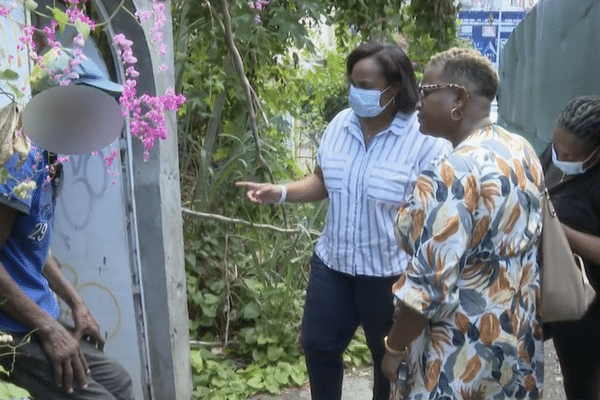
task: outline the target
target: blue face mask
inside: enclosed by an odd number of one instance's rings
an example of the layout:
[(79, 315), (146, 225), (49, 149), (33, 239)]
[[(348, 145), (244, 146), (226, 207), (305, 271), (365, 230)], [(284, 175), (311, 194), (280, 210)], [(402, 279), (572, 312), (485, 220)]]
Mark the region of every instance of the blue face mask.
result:
[(584, 166), (596, 152), (595, 150), (586, 160), (582, 161), (559, 161), (554, 145), (552, 145), (552, 158), (553, 164), (565, 174), (568, 175), (575, 175), (584, 173), (588, 169)]
[(381, 95), (391, 87), (390, 85), (382, 91), (356, 88), (354, 85), (351, 85), (348, 97), (350, 107), (354, 111), (357, 116), (364, 118), (370, 118), (375, 117), (382, 113), (388, 105), (392, 102), (394, 98), (390, 99), (388, 103), (383, 106), (380, 106)]

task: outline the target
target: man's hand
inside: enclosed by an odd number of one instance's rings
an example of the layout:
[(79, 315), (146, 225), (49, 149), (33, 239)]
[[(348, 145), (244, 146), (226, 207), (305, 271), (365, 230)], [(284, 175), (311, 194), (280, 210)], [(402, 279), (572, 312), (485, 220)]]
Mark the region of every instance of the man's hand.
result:
[(72, 393), (74, 379), (78, 382), (81, 388), (87, 388), (87, 376), (91, 373), (79, 344), (79, 341), (73, 336), (59, 323), (55, 322), (48, 328), (38, 330), (37, 333), (45, 353), (49, 358), (53, 366), (56, 386), (63, 388), (68, 393)]
[(105, 341), (100, 332), (99, 326), (86, 305), (81, 303), (74, 306), (72, 310), (73, 319), (75, 324), (75, 330), (73, 335), (76, 340), (86, 339), (92, 343), (101, 351), (103, 351)]

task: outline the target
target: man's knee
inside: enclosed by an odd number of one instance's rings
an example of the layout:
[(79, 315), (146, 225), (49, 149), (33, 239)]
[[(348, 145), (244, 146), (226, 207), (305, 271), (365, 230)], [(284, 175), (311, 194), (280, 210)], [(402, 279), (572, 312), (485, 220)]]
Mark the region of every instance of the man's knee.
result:
[(118, 367), (118, 373), (117, 377), (115, 381), (115, 386), (113, 394), (118, 400), (134, 400), (133, 388), (133, 384), (132, 379), (130, 375), (121, 364), (117, 363), (116, 364)]
[[(103, 367), (101, 376), (93, 378), (102, 385), (118, 400), (132, 400), (134, 399), (132, 378), (126, 369), (117, 361), (111, 358), (107, 357), (106, 363)], [(92, 376), (96, 375), (94, 369), (92, 369)]]

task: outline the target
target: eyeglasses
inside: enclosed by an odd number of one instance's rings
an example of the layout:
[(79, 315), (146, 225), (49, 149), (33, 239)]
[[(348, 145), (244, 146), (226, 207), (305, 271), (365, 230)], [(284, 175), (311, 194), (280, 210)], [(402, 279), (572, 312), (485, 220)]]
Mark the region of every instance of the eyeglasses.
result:
[(441, 89), (446, 88), (451, 88), (464, 89), (468, 97), (468, 92), (466, 88), (463, 86), (455, 84), (447, 83), (449, 84), (437, 84), (421, 85), (420, 84), (418, 88), (420, 97), (423, 98), (427, 95), (432, 91)]

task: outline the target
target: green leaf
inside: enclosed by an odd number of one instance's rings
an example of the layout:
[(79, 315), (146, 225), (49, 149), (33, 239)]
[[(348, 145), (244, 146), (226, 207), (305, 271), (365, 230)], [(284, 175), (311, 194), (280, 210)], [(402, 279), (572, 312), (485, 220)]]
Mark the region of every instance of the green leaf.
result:
[(83, 35), (84, 40), (87, 40), (90, 34), (91, 28), (89, 24), (78, 19), (75, 23), (75, 28), (76, 26), (77, 31)]
[(254, 292), (257, 293), (261, 292), (264, 287), (264, 285), (255, 278), (245, 278), (243, 281), (246, 286), (249, 289)]
[(291, 373), (290, 376), (294, 383), (299, 386), (303, 384), (306, 378), (305, 373), (301, 372), (298, 371), (294, 369)]
[(38, 3), (33, 0), (25, 0), (25, 4), (24, 2), (25, 8), (29, 11), (35, 11), (38, 7)]
[(259, 306), (255, 303), (248, 303), (243, 309), (243, 318), (246, 319), (250, 320), (258, 318), (260, 315), (260, 311)]
[(185, 260), (188, 266), (193, 268), (194, 267), (196, 266), (196, 256), (195, 254), (190, 252), (185, 255)]
[(282, 385), (286, 385), (288, 383), (290, 376), (287, 372), (279, 370), (274, 373), (274, 377), (276, 381)]
[(18, 98), (16, 99), (20, 99), (24, 97), (24, 95), (20, 89), (15, 85), (11, 83), (7, 83), (7, 84), (11, 89), (13, 93)]
[(273, 346), (268, 346), (267, 354), (267, 358), (272, 361), (277, 361), (284, 353), (284, 349), (280, 347), (271, 345)]
[(57, 9), (56, 7), (51, 9), (53, 14), (53, 16), (56, 21), (59, 25), (59, 31), (61, 34), (65, 32), (64, 31), (65, 27), (69, 20), (69, 18), (67, 14), (58, 8)]
[(263, 345), (267, 343), (268, 343), (268, 337), (262, 333), (260, 333), (257, 338), (257, 342), (259, 345)]
[(205, 293), (204, 296), (204, 303), (208, 305), (214, 305), (218, 303), (220, 301), (219, 297), (216, 296), (210, 293)]
[(10, 175), (7, 169), (2, 167), (1, 169), (0, 167), (0, 184), (5, 184), (10, 176)]
[(263, 383), (262, 379), (260, 375), (256, 375), (247, 381), (247, 385), (255, 389), (259, 389), (257, 390), (263, 389)]
[(280, 386), (272, 375), (266, 375), (264, 385), (266, 390), (272, 394), (276, 394), (280, 391)]
[(7, 80), (14, 80), (18, 79), (19, 75), (18, 73), (10, 69), (6, 69), (1, 72), (0, 73), (0, 79)]

